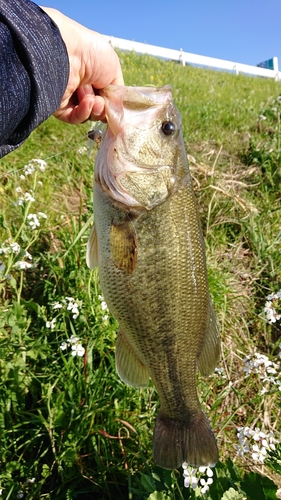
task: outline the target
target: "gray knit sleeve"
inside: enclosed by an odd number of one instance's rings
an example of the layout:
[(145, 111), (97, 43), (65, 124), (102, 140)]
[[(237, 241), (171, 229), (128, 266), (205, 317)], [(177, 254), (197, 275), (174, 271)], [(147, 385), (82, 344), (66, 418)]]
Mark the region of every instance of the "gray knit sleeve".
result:
[(0, 0), (0, 158), (20, 145), (36, 127), (54, 113), (59, 106), (68, 82), (69, 72), (69, 62), (66, 48), (58, 28), (46, 13), (36, 5), (28, 0)]

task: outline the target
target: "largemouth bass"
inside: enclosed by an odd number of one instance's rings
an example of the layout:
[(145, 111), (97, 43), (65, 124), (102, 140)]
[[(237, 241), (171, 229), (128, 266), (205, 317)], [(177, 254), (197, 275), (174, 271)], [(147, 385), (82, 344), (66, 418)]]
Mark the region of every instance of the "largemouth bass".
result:
[(217, 323), (208, 288), (204, 244), (199, 217), (183, 141), (181, 116), (172, 99), (171, 87), (129, 87), (109, 86), (99, 93), (105, 98), (108, 125), (96, 159), (94, 189), (94, 210), (95, 222), (88, 242), (87, 261), (90, 268), (98, 266), (102, 291), (110, 311), (119, 323), (116, 351), (116, 366), (119, 376), (125, 383), (137, 387), (147, 386), (151, 378), (158, 392), (160, 404), (153, 437), (153, 457), (156, 464), (167, 469), (177, 468), (184, 462), (197, 466), (214, 464), (218, 458), (217, 445), (209, 423), (201, 408), (196, 387), (196, 374), (197, 366), (203, 375), (209, 375), (216, 366), (220, 351), (220, 341)]

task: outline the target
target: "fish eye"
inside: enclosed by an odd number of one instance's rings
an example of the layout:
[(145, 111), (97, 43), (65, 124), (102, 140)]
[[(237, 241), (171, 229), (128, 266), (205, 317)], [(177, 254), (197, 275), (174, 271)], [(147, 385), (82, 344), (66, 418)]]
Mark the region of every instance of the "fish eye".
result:
[(168, 136), (173, 134), (175, 132), (176, 128), (175, 124), (171, 121), (165, 121), (162, 123), (162, 127), (161, 127), (164, 134)]

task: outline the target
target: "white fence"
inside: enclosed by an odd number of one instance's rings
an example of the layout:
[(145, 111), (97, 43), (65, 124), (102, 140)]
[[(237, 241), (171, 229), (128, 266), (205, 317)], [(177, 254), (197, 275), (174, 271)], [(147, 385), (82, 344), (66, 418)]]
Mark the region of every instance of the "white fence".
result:
[(195, 65), (204, 66), (217, 69), (232, 71), (237, 74), (242, 73), (269, 78), (273, 78), (277, 81), (281, 81), (281, 73), (278, 69), (278, 57), (273, 57), (273, 69), (267, 69), (263, 67), (254, 66), (228, 61), (194, 54), (182, 51), (182, 49), (178, 50), (170, 49), (133, 41), (126, 40), (121, 38), (117, 38), (112, 36), (104, 35), (113, 47), (121, 50), (134, 51), (137, 53), (146, 54), (166, 59), (178, 61), (183, 65), (187, 63)]

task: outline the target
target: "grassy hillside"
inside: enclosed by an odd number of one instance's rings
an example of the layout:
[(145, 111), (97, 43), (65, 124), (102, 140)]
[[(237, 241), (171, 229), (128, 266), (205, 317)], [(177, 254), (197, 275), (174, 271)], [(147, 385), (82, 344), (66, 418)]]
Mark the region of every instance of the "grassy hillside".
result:
[(185, 143), (205, 236), (210, 287), (219, 320), (222, 338), (222, 356), (217, 371), (206, 380), (198, 377), (198, 386), (203, 407), (217, 436), (221, 460), (213, 472), (213, 483), (204, 489), (204, 481), (193, 488), (200, 477), (207, 482), (210, 471), (201, 472), (185, 469), (185, 486), (182, 469), (170, 473), (154, 466), (151, 454), (152, 433), (159, 404), (155, 388), (137, 390), (122, 384), (115, 372), (114, 355), (117, 325), (107, 309), (100, 291), (97, 271), (88, 271), (85, 261), (85, 252), (92, 216), (92, 182), (95, 151), (88, 159), (86, 134), (90, 124), (77, 127), (68, 126), (51, 118), (35, 131), (21, 148), (0, 161), (0, 440), (1, 446), (0, 489), (5, 499), (143, 499), (158, 500), (191, 498), (240, 499), (275, 498), (277, 487), (281, 488), (280, 407), (280, 347), (281, 231), (281, 152), (280, 147), (281, 83), (268, 80), (194, 68), (143, 56), (120, 54), (126, 85), (172, 85), (174, 98), (182, 115)]

